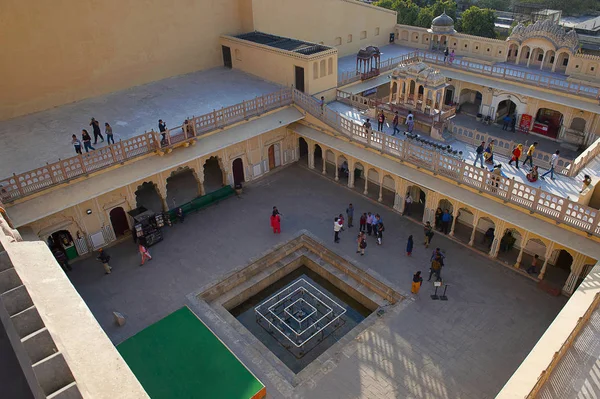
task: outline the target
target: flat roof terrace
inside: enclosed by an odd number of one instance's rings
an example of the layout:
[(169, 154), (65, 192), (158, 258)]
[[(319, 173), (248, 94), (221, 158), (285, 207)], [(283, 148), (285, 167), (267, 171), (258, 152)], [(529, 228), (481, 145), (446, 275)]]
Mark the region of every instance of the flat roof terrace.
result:
[(279, 49), (293, 52), (305, 55), (315, 54), (320, 52), (329, 50), (332, 48), (326, 46), (294, 39), (274, 35), (256, 31), (248, 33), (242, 34), (235, 36), (236, 38)]
[[(0, 122), (0, 178), (6, 177), (42, 166), (47, 162), (53, 162), (76, 155), (71, 142), (71, 135), (75, 134), (81, 139), (81, 129), (86, 129), (92, 134), (89, 124), (92, 116), (99, 121), (104, 135), (104, 123), (109, 122), (113, 129), (115, 141), (130, 138), (151, 130), (157, 130), (158, 119), (163, 119), (169, 127), (179, 126), (188, 117), (201, 115), (266, 94), (277, 91), (280, 87), (275, 84), (242, 72), (221, 67), (169, 78), (105, 95), (84, 100), (39, 112)], [(99, 143), (94, 148), (106, 146), (107, 142)]]

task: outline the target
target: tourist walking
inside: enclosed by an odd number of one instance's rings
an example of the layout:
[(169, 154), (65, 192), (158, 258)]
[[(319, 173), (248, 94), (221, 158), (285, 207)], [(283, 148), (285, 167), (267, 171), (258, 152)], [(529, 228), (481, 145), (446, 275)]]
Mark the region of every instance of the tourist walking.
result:
[(435, 257), (431, 262), (430, 272), (429, 276), (428, 281), (430, 281), (433, 274), (434, 276), (434, 273), (436, 277), (436, 281), (441, 281), (441, 271), (442, 267), (441, 258), (439, 257)]
[(324, 108), (325, 102), (324, 95), (323, 97), (322, 95), (319, 101), (319, 102), (321, 113), (322, 115), (324, 112)]
[(334, 227), (333, 225), (334, 233), (334, 241), (335, 243), (339, 243), (340, 239), (339, 237), (339, 233), (341, 230), (342, 226), (339, 222), (339, 218), (337, 217), (335, 217), (334, 222)]
[(403, 215), (408, 216), (410, 216), (411, 207), (413, 202), (412, 196), (411, 196), (409, 191), (406, 195), (405, 200), (405, 206)]
[(57, 262), (61, 267), (65, 273), (66, 273), (73, 270), (72, 269), (68, 262), (67, 256), (66, 255), (64, 251), (60, 248), (55, 247), (52, 251), (53, 254)]
[(383, 111), (382, 109), (380, 113), (378, 116), (378, 131), (382, 131), (383, 133), (383, 129), (385, 120), (385, 116)]
[(358, 237), (358, 246), (360, 250), (361, 256), (364, 256), (366, 247), (367, 247), (367, 241), (364, 232)]
[(392, 136), (395, 136), (397, 132), (400, 132), (400, 129), (398, 128), (399, 122), (399, 116), (398, 111), (395, 111), (395, 112), (392, 123), (393, 127), (393, 132)]
[(345, 230), (344, 227), (345, 220), (342, 214), (339, 214), (338, 219), (338, 223), (339, 223), (341, 227), (341, 231), (343, 231)]
[(525, 165), (529, 160), (530, 168), (533, 168), (533, 159), (532, 157), (537, 145), (538, 145), (538, 142), (534, 142), (528, 149), (525, 160), (523, 161), (523, 165)]
[(493, 160), (493, 154), (495, 142), (495, 140), (491, 140), (490, 142), (484, 151), (484, 153), (485, 163), (493, 165), (494, 161)]
[(361, 251), (361, 244), (362, 240), (365, 236), (365, 233), (361, 231), (361, 232), (358, 233), (357, 238), (357, 249), (356, 253), (360, 253)]
[(485, 145), (485, 141), (482, 141), (480, 145), (476, 148), (476, 157), (473, 166), (476, 166), (477, 161), (481, 162), (480, 163), (481, 168), (485, 167), (484, 166), (484, 155)]
[(279, 213), (274, 210), (271, 215), (270, 220), (271, 225), (274, 234), (280, 234), (281, 232), (280, 223), (281, 225), (281, 219)]
[(539, 256), (536, 254), (535, 254), (532, 260), (531, 264), (526, 270), (527, 273), (530, 274), (536, 274), (537, 272), (537, 268), (536, 270), (538, 259), (539, 261)]
[(79, 140), (75, 134), (73, 134), (72, 137), (72, 143), (77, 154), (82, 154), (82, 148), (81, 150), (82, 144), (80, 140)]
[(443, 233), (447, 235), (449, 231), (450, 225), (452, 220), (452, 216), (447, 209), (446, 209), (442, 215), (441, 219), (442, 231)]
[(101, 262), (104, 268), (105, 272), (105, 274), (110, 274), (112, 269), (112, 268), (109, 264), (111, 256), (102, 248), (99, 249), (99, 254), (97, 258), (98, 261)]
[(511, 122), (511, 118), (507, 113), (502, 119), (503, 123), (502, 130), (508, 130)]
[(158, 120), (158, 125), (159, 131), (161, 134), (161, 144), (163, 144), (163, 146), (166, 142), (166, 130), (167, 132), (166, 122), (165, 122), (161, 119)]
[(383, 222), (379, 221), (376, 226), (377, 230), (377, 243), (378, 245), (382, 245), (382, 241), (383, 233), (385, 230), (385, 228)]
[(452, 64), (454, 60), (455, 56), (455, 52), (454, 49), (453, 49), (450, 54), (449, 59), (449, 63)]
[(95, 149), (91, 144), (91, 138), (87, 130), (83, 129), (82, 132), (82, 139), (86, 153), (90, 151), (88, 150), (95, 150)]
[(411, 134), (414, 128), (414, 117), (412, 113), (409, 113), (407, 117), (406, 123), (408, 127), (408, 132)]
[(181, 207), (177, 207), (176, 211), (176, 215), (179, 221), (179, 222), (183, 223), (185, 218), (183, 210)]
[(94, 144), (97, 144), (98, 137), (100, 137), (103, 143), (104, 141), (104, 137), (102, 136), (100, 126), (98, 121), (93, 118), (92, 117), (90, 124), (88, 125), (92, 126), (94, 137)]
[(370, 237), (372, 233), (372, 226), (374, 218), (374, 215), (371, 214), (371, 212), (368, 212), (366, 224), (367, 232), (367, 233)]
[(348, 219), (348, 228), (354, 227), (353, 226), (353, 222), (354, 208), (351, 202), (346, 210), (346, 212)]
[(371, 127), (370, 119), (367, 118), (363, 125), (364, 129), (365, 127), (365, 132), (367, 135), (371, 133)]
[(152, 256), (150, 255), (149, 251), (146, 246), (141, 243), (140, 242), (138, 247), (141, 257), (141, 262), (140, 266), (144, 265), (147, 259), (148, 261), (152, 260)]
[(409, 235), (407, 242), (406, 249), (406, 254), (407, 256), (411, 256), (413, 249), (414, 244), (412, 235)]
[(443, 53), (444, 55), (444, 63), (446, 63), (447, 59), (447, 58), (449, 55), (449, 49), (450, 48), (446, 47)]
[(511, 132), (515, 132), (516, 130), (516, 124), (517, 118), (516, 114), (513, 114), (511, 118)]
[(555, 180), (554, 176), (554, 172), (555, 168), (559, 155), (560, 151), (556, 150), (554, 154), (552, 156), (550, 162), (550, 169), (546, 172), (540, 176), (543, 180), (547, 174), (550, 174), (551, 180)]
[(442, 266), (444, 266), (444, 262), (445, 256), (441, 251), (442, 250), (438, 247), (432, 251), (432, 255), (430, 259), (430, 261), (432, 261), (437, 258)]
[(519, 169), (519, 159), (522, 153), (523, 148), (523, 144), (518, 144), (513, 150), (511, 160), (507, 163), (512, 166), (512, 162), (516, 162), (516, 169)]
[(424, 244), (426, 248), (428, 248), (434, 234), (433, 229), (430, 222), (428, 221), (427, 221), (424, 227)]
[(110, 144), (114, 144), (114, 138), (112, 128), (108, 122), (106, 122), (105, 125), (105, 133), (107, 137), (107, 143)]
[(583, 183), (582, 188), (580, 192), (581, 194), (585, 190), (591, 185), (592, 181), (590, 176), (586, 174), (585, 176), (584, 174), (584, 178), (582, 182)]
[(411, 288), (411, 293), (415, 294), (419, 294), (418, 293), (422, 285), (423, 279), (421, 276), (421, 271), (417, 271), (413, 276)]
[(359, 231), (361, 232), (365, 232), (366, 230), (367, 218), (367, 214), (365, 213), (363, 213), (360, 218), (359, 223)]

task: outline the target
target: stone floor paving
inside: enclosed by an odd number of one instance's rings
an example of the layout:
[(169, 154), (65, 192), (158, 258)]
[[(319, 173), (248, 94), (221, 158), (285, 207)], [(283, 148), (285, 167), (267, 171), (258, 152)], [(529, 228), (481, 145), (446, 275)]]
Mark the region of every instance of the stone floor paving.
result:
[[(556, 180), (540, 179), (534, 183), (529, 182), (526, 178), (529, 168), (516, 169), (515, 165), (508, 165), (509, 158), (499, 155), (494, 155), (495, 162), (502, 164), (502, 171), (509, 177), (531, 186), (541, 188), (548, 192), (576, 201), (582, 186), (582, 181), (585, 173), (593, 177), (600, 177), (600, 162), (597, 157), (584, 168), (574, 178), (555, 174)], [(455, 123), (471, 128), (476, 128), (480, 131), (500, 136), (499, 132), (504, 132), (506, 136), (518, 138), (519, 133), (505, 132), (495, 126), (488, 126), (474, 122), (469, 116), (458, 115)], [(337, 101), (326, 104), (329, 108), (362, 124), (367, 118), (366, 112)], [(555, 142), (533, 135), (526, 135), (521, 142), (531, 144), (534, 140), (542, 144), (539, 148), (551, 153), (557, 149), (574, 157), (574, 152), (559, 147)], [(463, 157), (469, 162), (474, 162), (476, 156), (475, 147), (455, 140), (451, 142), (452, 148), (463, 152)], [(389, 135), (393, 134), (393, 128), (389, 120), (385, 122), (383, 132)], [(414, 130), (416, 132), (428, 138), (428, 134)], [(404, 139), (405, 135), (397, 134), (397, 138)], [(547, 170), (540, 169), (540, 175)], [(373, 120), (372, 125), (377, 126)], [(401, 130), (406, 126), (400, 126)]]
[[(292, 392), (280, 392), (258, 365), (242, 356), (249, 368), (266, 384), (269, 398), (292, 396), (300, 398), (492, 398), (502, 387), (565, 303), (566, 298), (549, 296), (535, 287), (535, 283), (488, 258), (438, 234), (432, 241), (446, 252), (446, 265), (442, 275), (449, 287), (447, 303), (428, 299), (434, 288), (426, 282), (417, 296), (409, 293), (411, 276), (417, 270), (427, 271), (431, 250), (420, 245), (422, 230), (421, 226), (386, 207), (299, 165), (293, 165), (245, 186), (241, 198), (234, 197), (187, 217), (184, 223), (165, 229), (165, 240), (151, 248), (153, 260), (141, 268), (135, 245), (128, 240), (108, 249), (112, 258), (113, 274), (104, 276), (101, 265), (92, 258), (75, 263), (69, 277), (113, 342), (117, 344), (187, 303), (186, 296), (208, 284), (218, 282), (235, 269), (248, 264), (249, 260), (278, 244), (286, 242), (304, 228), (326, 243), (330, 249), (349, 258), (360, 268), (380, 275), (400, 289), (408, 298), (402, 306), (387, 314), (383, 321), (359, 336), (351, 347), (337, 355), (326, 370), (305, 381)], [(355, 253), (355, 227), (341, 233), (341, 243), (333, 244), (333, 216), (344, 211), (349, 201), (355, 205), (356, 213), (368, 211), (380, 213), (386, 226), (383, 245), (378, 247), (371, 238), (364, 258)], [(283, 214), (281, 235), (273, 235), (269, 225), (269, 215), (273, 205), (277, 205)], [(408, 234), (414, 235), (416, 243), (412, 258), (405, 257), (404, 248)], [(116, 327), (111, 314), (112, 310), (122, 312), (127, 318), (126, 326)], [(236, 344), (225, 339), (226, 345)]]
[[(43, 166), (47, 162), (52, 162), (76, 155), (71, 142), (71, 135), (75, 134), (80, 138), (82, 129), (87, 129), (91, 136), (90, 118), (94, 116), (101, 124), (102, 132), (104, 136), (104, 123), (109, 122), (113, 129), (115, 140), (126, 139), (157, 128), (158, 118), (166, 121), (168, 127), (180, 126), (186, 118), (201, 115), (266, 94), (277, 91), (278, 85), (244, 73), (238, 70), (232, 70), (223, 67), (206, 70), (161, 80), (120, 91), (0, 122), (0, 177), (5, 177)], [(108, 143), (99, 141), (95, 148), (104, 146)]]

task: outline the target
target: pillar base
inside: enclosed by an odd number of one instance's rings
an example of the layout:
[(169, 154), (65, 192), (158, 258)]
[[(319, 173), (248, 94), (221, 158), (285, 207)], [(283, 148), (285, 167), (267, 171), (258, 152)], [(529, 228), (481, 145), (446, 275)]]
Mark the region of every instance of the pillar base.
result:
[(364, 190), (363, 193), (363, 195), (366, 195), (364, 196), (368, 195), (368, 191), (366, 190)]

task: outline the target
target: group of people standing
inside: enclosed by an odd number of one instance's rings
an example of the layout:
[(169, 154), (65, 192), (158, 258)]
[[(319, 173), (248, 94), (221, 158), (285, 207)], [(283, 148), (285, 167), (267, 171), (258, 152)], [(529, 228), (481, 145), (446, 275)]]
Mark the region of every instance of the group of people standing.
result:
[[(385, 124), (386, 117), (382, 109), (377, 116), (377, 131), (383, 132)], [(400, 132), (399, 123), (399, 115), (398, 111), (394, 111), (394, 116), (392, 120), (392, 125), (393, 131), (392, 136), (394, 136)], [(412, 133), (415, 124), (414, 115), (409, 110), (405, 123), (407, 127), (407, 132)], [(367, 118), (363, 124), (364, 129), (367, 134), (372, 134), (372, 126), (369, 118)]]
[[(90, 150), (96, 150), (92, 145), (92, 139), (90, 135), (86, 129), (82, 129), (81, 139), (80, 141), (74, 133), (72, 136), (72, 140), (71, 142), (77, 154), (82, 154), (82, 141), (84, 150), (85, 148), (86, 154)], [(96, 145), (98, 141), (99, 137), (103, 143), (105, 141), (101, 131), (100, 124), (95, 118), (91, 118), (90, 125), (92, 129), (94, 137), (94, 145)], [(114, 137), (112, 128), (108, 122), (104, 123), (105, 129), (106, 139), (109, 144), (114, 144)]]

